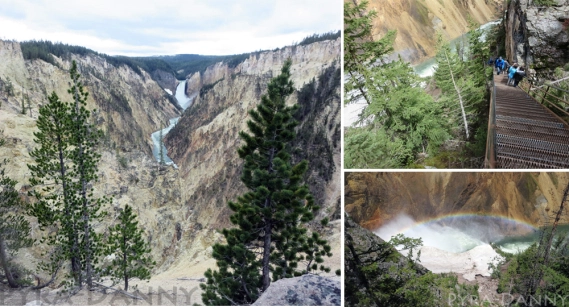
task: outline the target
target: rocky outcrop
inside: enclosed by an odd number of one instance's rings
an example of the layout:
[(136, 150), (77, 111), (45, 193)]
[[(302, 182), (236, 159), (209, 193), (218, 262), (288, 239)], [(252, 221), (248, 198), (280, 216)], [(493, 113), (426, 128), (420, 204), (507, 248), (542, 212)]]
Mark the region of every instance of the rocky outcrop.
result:
[(339, 279), (332, 279), (310, 274), (299, 277), (283, 279), (273, 282), (265, 292), (251, 305), (256, 306), (340, 306), (342, 302), (341, 297), (341, 284)]
[(506, 55), (510, 62), (517, 62), (525, 66), (533, 68), (539, 73), (550, 73), (557, 67), (562, 67), (569, 62), (569, 0), (556, 0), (554, 5), (549, 6), (537, 5), (535, 1), (525, 0), (510, 1), (505, 21), (506, 35)]
[(152, 78), (159, 84), (162, 88), (170, 90), (173, 96), (176, 92), (176, 88), (179, 82), (178, 81), (172, 73), (167, 72), (160, 69), (157, 69), (151, 73)]
[(345, 210), (359, 224), (368, 229), (375, 229), (400, 214), (407, 214), (418, 222), (449, 214), (487, 214), (503, 216), (532, 224), (536, 226), (541, 225), (549, 213), (558, 208), (563, 195), (563, 191), (569, 182), (569, 175), (565, 173), (487, 173), (473, 172), (465, 173), (447, 172), (441, 173), (430, 172), (426, 173), (347, 173), (345, 181)]
[(377, 39), (383, 36), (390, 30), (397, 30), (397, 35), (394, 46), (396, 53), (401, 55), (404, 60), (415, 63), (424, 58), (434, 56), (436, 44), (436, 33), (440, 32), (446, 39), (451, 40), (460, 36), (468, 31), (468, 15), (480, 25), (496, 19), (498, 10), (502, 1), (496, 0), (428, 0), (424, 1), (404, 0), (371, 0), (367, 8), (377, 11), (377, 17), (373, 20), (374, 38)]

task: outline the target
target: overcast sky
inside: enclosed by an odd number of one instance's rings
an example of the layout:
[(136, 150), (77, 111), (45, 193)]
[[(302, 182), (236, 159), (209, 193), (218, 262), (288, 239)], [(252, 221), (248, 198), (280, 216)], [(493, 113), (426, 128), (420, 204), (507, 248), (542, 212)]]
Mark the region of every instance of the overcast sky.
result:
[(139, 0), (135, 1), (113, 0), (0, 0), (0, 39), (21, 41), (35, 39), (47, 40), (82, 46), (107, 54), (137, 56), (179, 54), (193, 54), (216, 55), (236, 54), (281, 47), (292, 44), (311, 34), (340, 30), (343, 22), (343, 4), (342, 0), (187, 0)]

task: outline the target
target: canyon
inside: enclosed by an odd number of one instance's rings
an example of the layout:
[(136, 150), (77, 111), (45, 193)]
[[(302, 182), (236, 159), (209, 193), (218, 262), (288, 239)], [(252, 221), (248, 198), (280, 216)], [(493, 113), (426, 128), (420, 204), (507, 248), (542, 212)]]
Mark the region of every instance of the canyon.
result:
[(483, 214), (503, 216), (536, 226), (545, 224), (545, 216), (557, 208), (561, 202), (563, 191), (569, 182), (568, 173), (538, 173), (520, 172), (512, 173), (460, 172), (427, 172), (425, 173), (345, 173), (345, 210), (358, 224), (370, 230), (375, 230), (388, 221), (403, 213), (419, 222), (450, 214)]
[(373, 39), (378, 39), (391, 30), (396, 30), (397, 34), (394, 44), (395, 53), (392, 57), (401, 56), (405, 61), (416, 64), (427, 58), (434, 56), (436, 51), (436, 33), (441, 33), (445, 39), (450, 40), (457, 38), (468, 31), (468, 17), (480, 25), (499, 18), (498, 12), (502, 10), (503, 2), (498, 0), (463, 0), (459, 1), (445, 0), (370, 0), (368, 10), (374, 9), (377, 13), (377, 17), (373, 21)]
[[(38, 60), (24, 60), (18, 42), (0, 40), (0, 77), (5, 83), (8, 77), (14, 87), (14, 97), (0, 90), (0, 127), (7, 142), (0, 150), (0, 156), (8, 158), (7, 175), (18, 181), (17, 189), (24, 195), (28, 188), (29, 171), (25, 165), (33, 163), (29, 153), (36, 146), (33, 140), (39, 107), (47, 102), (46, 96), (54, 91), (64, 100), (72, 100), (67, 91), (69, 79), (67, 71), (74, 59), (77, 63), (89, 96), (87, 109), (96, 109), (90, 118), (105, 134), (100, 151), (99, 180), (94, 185), (96, 196), (113, 196), (111, 206), (102, 209), (108, 212), (108, 217), (96, 230), (102, 233), (126, 204), (132, 205), (152, 250), (152, 257), (158, 263), (153, 272), (154, 285), (177, 285), (191, 279), (195, 286), (205, 270), (216, 265), (211, 259), (212, 244), (222, 241), (221, 228), (230, 227), (227, 203), (247, 190), (239, 180), (243, 163), (237, 155), (237, 148), (242, 144), (237, 132), (246, 129), (247, 112), (257, 105), (270, 79), (278, 74), (286, 58), (292, 59), (292, 79), (296, 90), (286, 103), (295, 104), (300, 94), (305, 97), (296, 118), (299, 122), (296, 142), (292, 145), (294, 162), (308, 159), (310, 166), (305, 179), (321, 208), (316, 219), (328, 218), (332, 221), (326, 228), (315, 223), (309, 226), (320, 231), (330, 243), (334, 256), (326, 261), (333, 271), (340, 268), (340, 76), (340, 39), (301, 46), (288, 46), (272, 51), (257, 52), (235, 67), (228, 67), (226, 63), (218, 63), (201, 72), (187, 76), (186, 92), (196, 97), (191, 106), (183, 112), (167, 91), (174, 93), (178, 82), (173, 75), (163, 71), (137, 73), (125, 65), (116, 67), (97, 55), (66, 55), (56, 59), (57, 66)], [(180, 116), (180, 121), (164, 138), (169, 154), (179, 168), (160, 165), (152, 155), (151, 133), (167, 125), (169, 119)], [(32, 270), (46, 246), (37, 245), (20, 251), (17, 262)], [(21, 114), (22, 95), (29, 95), (31, 108)], [(42, 233), (31, 218), (33, 238), (39, 239)], [(199, 301), (199, 289), (192, 302)], [(38, 274), (43, 280), (48, 276)]]

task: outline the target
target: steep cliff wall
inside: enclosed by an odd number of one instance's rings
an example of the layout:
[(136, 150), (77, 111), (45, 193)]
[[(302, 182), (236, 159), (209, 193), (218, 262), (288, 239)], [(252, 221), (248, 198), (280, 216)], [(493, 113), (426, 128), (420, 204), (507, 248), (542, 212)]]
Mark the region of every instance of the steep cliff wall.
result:
[(518, 0), (514, 1), (510, 1), (505, 21), (506, 35), (506, 56), (513, 61), (532, 68), (541, 73), (547, 73), (552, 71), (557, 67), (562, 67), (569, 62), (569, 20), (569, 1), (565, 0), (559, 0), (553, 1), (557, 4), (550, 6), (539, 6), (528, 0)]
[[(451, 40), (468, 31), (468, 16), (478, 23), (483, 24), (496, 19), (499, 6), (502, 1), (495, 0), (376, 0), (371, 0), (368, 8), (377, 11), (377, 18), (373, 21), (375, 38), (381, 37), (390, 30), (397, 30), (397, 35), (395, 43), (395, 51), (407, 61), (415, 63), (426, 57), (434, 56), (436, 44), (436, 33), (440, 31), (446, 39)], [(353, 0), (345, 0), (352, 2)]]
[(293, 62), (291, 69), (291, 75), (297, 89), (303, 84), (307, 83), (316, 76), (335, 59), (339, 62), (338, 55), (340, 44), (340, 39), (330, 41), (324, 41), (302, 46), (288, 46), (276, 51), (253, 53), (246, 60), (235, 67), (229, 67), (227, 63), (220, 62), (207, 68), (204, 73), (197, 72), (187, 78), (187, 85), (186, 94), (189, 96), (197, 91), (201, 86), (213, 84), (219, 80), (242, 74), (247, 75), (262, 76), (270, 78), (277, 75), (286, 59), (291, 58)]
[(178, 81), (172, 73), (167, 72), (160, 69), (157, 69), (151, 73), (152, 78), (162, 87), (171, 91), (172, 95), (174, 95), (176, 91), (176, 88), (178, 84)]
[(430, 173), (347, 173), (345, 183), (345, 210), (359, 224), (369, 229), (375, 229), (402, 212), (419, 221), (456, 213), (470, 213), (493, 214), (508, 217), (535, 225), (541, 225), (546, 214), (559, 207), (563, 191), (569, 182), (569, 175), (565, 173), (467, 173), (457, 172)]
[(139, 75), (126, 66), (116, 67), (111, 65), (102, 58), (94, 55), (79, 56), (71, 55), (64, 59), (56, 58), (58, 67), (41, 60), (24, 61), (18, 42), (0, 41), (0, 77), (4, 80), (9, 77), (13, 82), (15, 90), (15, 97), (7, 97), (6, 93), (2, 93), (6, 110), (18, 113), (21, 109), (22, 92), (30, 96), (31, 108), (31, 118), (37, 118), (39, 105), (45, 103), (47, 95), (55, 91), (62, 100), (71, 101), (71, 97), (67, 92), (70, 82), (68, 71), (72, 59), (77, 62), (83, 83), (90, 94), (87, 103), (87, 108), (99, 110), (93, 116), (96, 123), (105, 132), (107, 144), (117, 146), (123, 150), (137, 149), (151, 154), (151, 147), (150, 134), (160, 128), (162, 124), (166, 124), (169, 118), (177, 116), (179, 112), (173, 104), (168, 100), (166, 92), (145, 72)]
[[(266, 89), (268, 81), (279, 73), (283, 63), (288, 58), (292, 59), (292, 79), (296, 88), (300, 89), (314, 79), (315, 94), (306, 102), (315, 105), (317, 100), (321, 101), (318, 107), (308, 107), (306, 114), (299, 115), (300, 125), (297, 131), (303, 131), (298, 138), (317, 139), (321, 141), (320, 145), (309, 144), (298, 149), (310, 153), (309, 161), (311, 166), (307, 179), (313, 192), (323, 206), (322, 215), (333, 216), (339, 209), (340, 144), (339, 139), (340, 124), (339, 67), (340, 40), (324, 41), (305, 46), (287, 47), (277, 51), (265, 52), (251, 57), (233, 69), (224, 64), (218, 64), (211, 67), (199, 78), (195, 75), (188, 80), (199, 80), (204, 85), (192, 106), (185, 111), (177, 125), (167, 136), (165, 141), (171, 157), (180, 168), (180, 175), (185, 181), (184, 190), (186, 194), (188, 208), (192, 208), (195, 222), (213, 228), (229, 227), (228, 217), (230, 213), (225, 204), (245, 191), (240, 179), (242, 162), (237, 153), (237, 149), (242, 143), (238, 135), (239, 130), (247, 130), (246, 122), (249, 110), (256, 107)], [(286, 103), (292, 104), (297, 102), (297, 94), (292, 94)], [(197, 89), (196, 83), (187, 87)], [(317, 153), (316, 147), (324, 154)]]

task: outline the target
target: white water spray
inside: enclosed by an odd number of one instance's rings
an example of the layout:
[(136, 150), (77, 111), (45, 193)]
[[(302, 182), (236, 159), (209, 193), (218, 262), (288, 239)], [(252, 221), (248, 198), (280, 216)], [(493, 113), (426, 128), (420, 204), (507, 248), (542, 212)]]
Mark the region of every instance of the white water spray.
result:
[[(439, 220), (419, 224), (409, 216), (401, 214), (374, 232), (378, 236), (387, 241), (394, 235), (399, 234), (414, 238), (421, 238), (423, 242), (420, 260), (423, 266), (435, 273), (452, 272), (462, 274), (465, 279), (474, 281), (475, 275), (490, 276), (491, 271), (488, 267), (488, 263), (495, 263), (503, 258), (491, 247), (490, 243), (498, 242), (515, 232), (532, 232), (532, 228), (526, 225), (497, 217), (474, 216), (449, 217)], [(518, 242), (509, 242), (499, 245), (504, 251), (511, 252), (523, 251), (531, 245), (527, 240)]]

